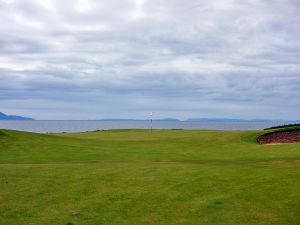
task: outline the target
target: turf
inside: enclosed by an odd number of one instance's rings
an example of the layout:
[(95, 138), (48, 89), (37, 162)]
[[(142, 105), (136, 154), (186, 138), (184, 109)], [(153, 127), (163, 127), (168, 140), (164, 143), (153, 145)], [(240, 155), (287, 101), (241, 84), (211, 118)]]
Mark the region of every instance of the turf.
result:
[(123, 130), (47, 135), (5, 130), (0, 130), (0, 225), (7, 225), (55, 224), (68, 225), (129, 224), (127, 225), (154, 224), (171, 225), (175, 224), (232, 225), (296, 225), (300, 223), (300, 143), (268, 146), (259, 145), (255, 138), (267, 131), (209, 131), (155, 130), (151, 133), (147, 130)]

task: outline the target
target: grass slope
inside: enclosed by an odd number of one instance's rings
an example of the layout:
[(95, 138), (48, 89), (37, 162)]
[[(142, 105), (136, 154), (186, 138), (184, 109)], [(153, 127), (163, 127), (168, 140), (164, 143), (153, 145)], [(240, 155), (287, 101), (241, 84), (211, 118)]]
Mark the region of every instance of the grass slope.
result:
[(4, 130), (0, 130), (0, 224), (6, 225), (53, 224), (71, 225), (132, 224), (154, 224), (171, 225), (176, 224), (235, 225), (297, 225), (300, 219), (300, 144), (264, 146), (256, 143), (256, 138), (265, 132), (259, 131), (190, 131), (154, 130), (152, 134), (146, 130), (122, 130), (48, 135)]

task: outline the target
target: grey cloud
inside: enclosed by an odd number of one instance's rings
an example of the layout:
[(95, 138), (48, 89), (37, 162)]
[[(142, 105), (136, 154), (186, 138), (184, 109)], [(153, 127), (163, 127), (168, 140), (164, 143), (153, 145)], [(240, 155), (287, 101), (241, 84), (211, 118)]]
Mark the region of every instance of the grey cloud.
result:
[[(300, 96), (300, 47), (299, 43), (300, 29), (299, 2), (292, 0), (277, 0), (270, 3), (262, 0), (248, 1), (227, 0), (207, 1), (197, 0), (179, 1), (151, 1), (147, 0), (105, 1), (66, 1), (27, 0), (9, 1), (0, 0), (0, 10), (2, 17), (0, 23), (0, 102), (2, 111), (18, 111), (18, 106), (12, 104), (18, 102), (20, 111), (26, 109), (27, 115), (43, 119), (57, 119), (60, 112), (75, 109), (77, 113), (72, 115), (72, 119), (81, 118), (92, 110), (93, 114), (103, 117), (141, 117), (148, 111), (158, 111), (162, 117), (198, 117), (226, 117), (263, 118), (272, 115), (277, 118), (295, 119), (300, 117), (299, 110), (300, 104), (297, 100)], [(68, 114), (61, 115), (68, 120)]]

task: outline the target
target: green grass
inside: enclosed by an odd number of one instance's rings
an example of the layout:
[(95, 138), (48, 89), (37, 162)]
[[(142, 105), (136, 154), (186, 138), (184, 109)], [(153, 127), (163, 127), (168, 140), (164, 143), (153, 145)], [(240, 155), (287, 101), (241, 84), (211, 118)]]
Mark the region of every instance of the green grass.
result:
[(298, 125), (293, 125), (289, 127), (281, 127), (272, 129), (268, 129), (266, 130), (267, 132), (265, 134), (275, 133), (280, 132), (289, 131), (300, 130), (300, 125), (296, 124)]
[(274, 145), (260, 145), (256, 143), (256, 138), (267, 131), (210, 131), (154, 130), (152, 134), (147, 130), (121, 130), (48, 135), (4, 130), (0, 130), (0, 225), (30, 225), (34, 224), (49, 225), (78, 225), (125, 224), (132, 225), (151, 224), (174, 225), (178, 224), (229, 225), (298, 225), (300, 220), (300, 144)]

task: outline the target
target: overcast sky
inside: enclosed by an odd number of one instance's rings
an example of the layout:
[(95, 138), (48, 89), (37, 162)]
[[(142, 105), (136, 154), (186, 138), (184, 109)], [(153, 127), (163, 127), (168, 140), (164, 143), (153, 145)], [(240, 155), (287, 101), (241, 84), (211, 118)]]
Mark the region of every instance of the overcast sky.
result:
[(219, 117), (251, 119), (256, 118), (289, 119), (300, 119), (300, 2), (296, 0), (217, 0), (211, 1), (201, 0), (29, 0), (0, 0), (0, 111), (9, 114), (16, 114), (33, 117), (37, 119), (62, 119), (147, 118), (150, 111), (154, 111), (156, 118), (174, 117), (180, 119), (200, 117)]

